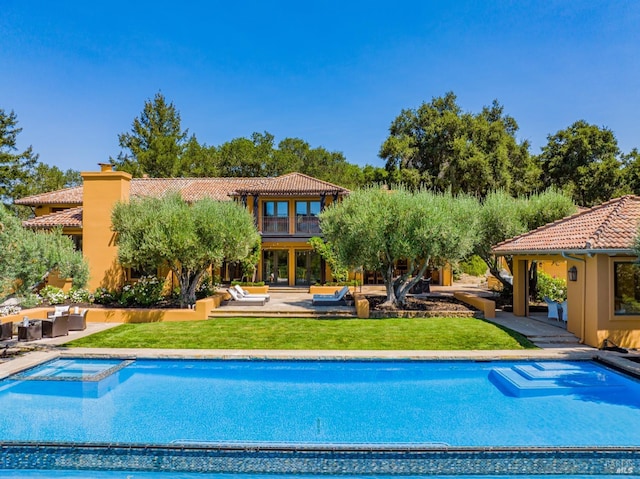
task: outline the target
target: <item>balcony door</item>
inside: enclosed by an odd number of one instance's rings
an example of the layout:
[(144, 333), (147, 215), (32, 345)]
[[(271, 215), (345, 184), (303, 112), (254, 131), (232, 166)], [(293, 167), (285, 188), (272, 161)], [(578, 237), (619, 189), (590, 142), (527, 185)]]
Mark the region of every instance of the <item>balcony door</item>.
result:
[(319, 219), (318, 215), (320, 214), (321, 206), (320, 201), (296, 201), (296, 233), (301, 234), (309, 235), (320, 234)]
[(271, 286), (288, 286), (289, 282), (288, 275), (288, 250), (263, 250), (263, 278), (265, 283)]
[(290, 204), (286, 201), (265, 201), (263, 204), (262, 232), (266, 234), (289, 234), (289, 213), (288, 208)]

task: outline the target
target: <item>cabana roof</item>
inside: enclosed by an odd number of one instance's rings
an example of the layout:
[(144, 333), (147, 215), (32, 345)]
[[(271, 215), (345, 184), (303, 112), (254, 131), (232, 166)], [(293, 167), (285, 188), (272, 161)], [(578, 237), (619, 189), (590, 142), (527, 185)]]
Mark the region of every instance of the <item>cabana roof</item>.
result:
[(582, 254), (597, 253), (616, 254), (634, 254), (634, 245), (640, 223), (640, 196), (627, 195), (579, 212), (502, 242), (493, 247), (493, 252), (498, 255)]

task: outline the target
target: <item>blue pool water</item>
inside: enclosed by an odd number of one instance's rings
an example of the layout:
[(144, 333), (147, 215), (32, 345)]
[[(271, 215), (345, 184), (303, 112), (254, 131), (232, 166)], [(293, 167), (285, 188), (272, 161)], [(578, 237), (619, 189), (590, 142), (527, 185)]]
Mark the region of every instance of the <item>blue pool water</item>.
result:
[[(4, 441), (69, 442), (76, 443), (131, 443), (185, 445), (202, 444), (335, 444), (420, 445), (426, 447), (465, 446), (640, 446), (640, 382), (592, 362), (453, 362), (331, 361), (262, 361), (136, 360), (97, 382), (98, 387), (88, 390), (85, 382), (66, 376), (64, 380), (38, 380), (39, 373), (29, 379), (0, 381), (0, 437)], [(39, 369), (54, 378), (58, 373), (50, 364)]]

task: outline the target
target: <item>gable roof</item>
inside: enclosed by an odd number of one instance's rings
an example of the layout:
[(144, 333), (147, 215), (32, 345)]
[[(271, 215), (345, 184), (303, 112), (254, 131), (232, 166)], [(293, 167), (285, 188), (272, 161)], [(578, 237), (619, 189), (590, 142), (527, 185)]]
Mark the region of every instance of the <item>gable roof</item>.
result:
[(500, 243), (493, 248), (493, 252), (500, 255), (519, 254), (549, 254), (570, 253), (579, 254), (601, 252), (609, 253), (618, 252), (633, 253), (633, 247), (640, 223), (640, 196), (628, 195), (601, 204), (548, 224), (526, 233)]
[(31, 218), (22, 222), (23, 226), (27, 228), (38, 229), (50, 229), (58, 226), (62, 227), (77, 228), (82, 228), (82, 207), (75, 207), (52, 213), (47, 215)]
[[(186, 201), (195, 201), (206, 197), (222, 201), (229, 200), (234, 196), (239, 196), (245, 194), (261, 194), (267, 196), (318, 195), (323, 193), (344, 195), (348, 194), (349, 190), (333, 184), (299, 173), (290, 173), (277, 177), (260, 178), (232, 177), (200, 178), (132, 178), (130, 185), (130, 196), (135, 197), (159, 197), (171, 191), (178, 191)], [(77, 186), (46, 193), (30, 196), (16, 200), (14, 204), (32, 206), (50, 204), (81, 205), (83, 196), (83, 186)]]

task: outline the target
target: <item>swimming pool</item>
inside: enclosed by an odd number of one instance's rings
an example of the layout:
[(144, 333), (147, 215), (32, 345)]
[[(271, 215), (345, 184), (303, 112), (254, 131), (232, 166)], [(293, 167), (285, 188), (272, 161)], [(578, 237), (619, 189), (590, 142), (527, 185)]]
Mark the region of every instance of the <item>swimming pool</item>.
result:
[[(135, 452), (138, 461), (154, 462), (147, 457), (149, 448), (175, 458), (177, 452), (218, 464), (226, 462), (230, 468), (215, 471), (287, 473), (288, 469), (269, 469), (276, 463), (298, 465), (314, 462), (325, 468), (323, 473), (346, 473), (376, 462), (379, 474), (410, 474), (426, 466), (404, 468), (405, 464), (444, 454), (450, 463), (494, 460), (494, 468), (472, 471), (500, 471), (500, 464), (515, 464), (511, 452), (533, 455), (553, 469), (555, 463), (597, 456), (619, 474), (637, 471), (637, 463), (628, 461), (640, 448), (640, 382), (592, 362), (336, 361), (279, 361), (142, 360), (104, 364), (104, 375), (98, 361), (85, 368), (81, 359), (59, 365), (46, 364), (15, 379), (0, 380), (0, 435), (5, 453), (17, 455), (3, 467), (11, 469), (23, 454), (47, 451), (42, 468), (78, 453), (83, 458), (97, 456), (109, 467)], [(521, 474), (538, 472), (534, 467), (519, 470)], [(111, 451), (113, 461), (106, 461), (105, 447)], [(239, 464), (250, 465), (249, 470), (232, 469)], [(337, 464), (349, 463), (352, 469), (342, 469)]]

